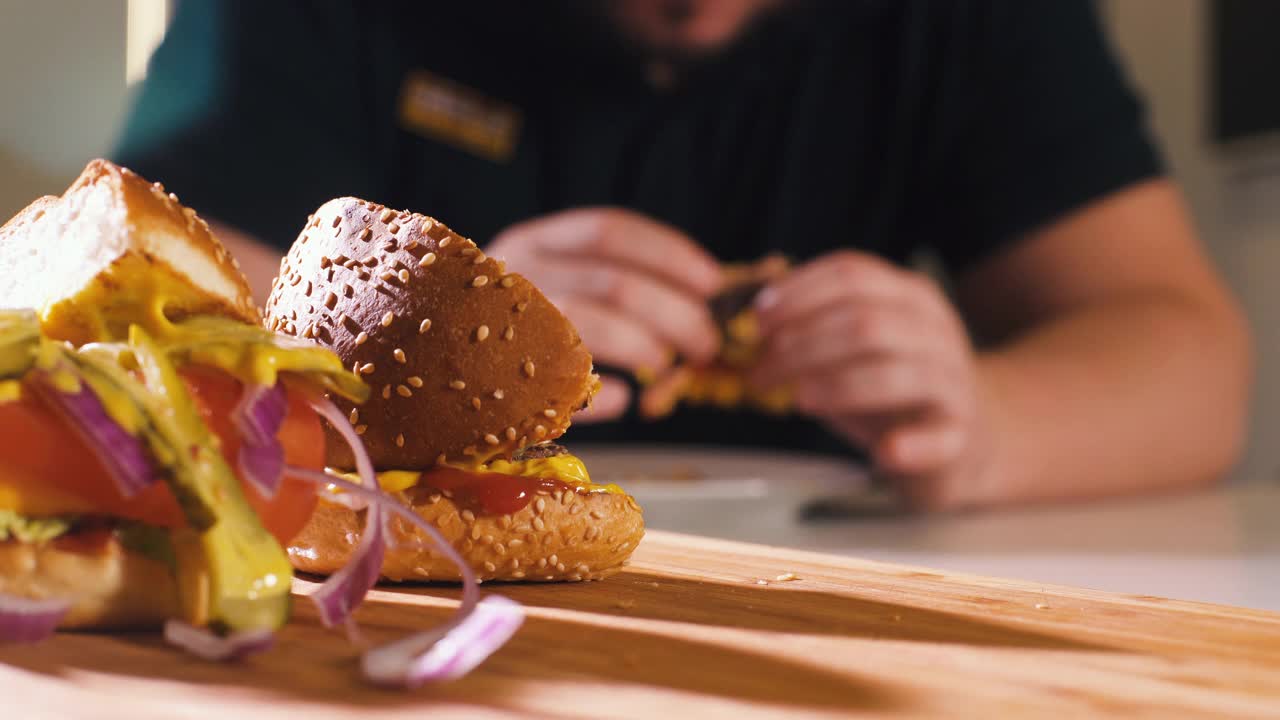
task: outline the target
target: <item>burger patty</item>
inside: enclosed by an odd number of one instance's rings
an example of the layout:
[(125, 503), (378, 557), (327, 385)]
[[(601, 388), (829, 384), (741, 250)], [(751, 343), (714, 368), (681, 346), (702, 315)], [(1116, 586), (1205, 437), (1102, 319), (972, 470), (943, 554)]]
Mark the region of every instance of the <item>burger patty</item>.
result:
[(529, 460), (550, 458), (569, 454), (568, 450), (564, 447), (553, 442), (545, 442), (526, 447), (516, 452), (512, 458), (512, 462), (520, 462)]

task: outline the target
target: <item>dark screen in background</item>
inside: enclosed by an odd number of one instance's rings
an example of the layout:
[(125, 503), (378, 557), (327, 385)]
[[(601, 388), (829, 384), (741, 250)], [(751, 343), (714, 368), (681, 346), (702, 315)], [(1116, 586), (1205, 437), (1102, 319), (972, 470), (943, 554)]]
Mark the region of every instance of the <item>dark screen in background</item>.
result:
[(1215, 140), (1223, 142), (1245, 139), (1280, 132), (1280, 0), (1215, 0), (1210, 3), (1211, 21), (1211, 77), (1213, 100), (1213, 135)]

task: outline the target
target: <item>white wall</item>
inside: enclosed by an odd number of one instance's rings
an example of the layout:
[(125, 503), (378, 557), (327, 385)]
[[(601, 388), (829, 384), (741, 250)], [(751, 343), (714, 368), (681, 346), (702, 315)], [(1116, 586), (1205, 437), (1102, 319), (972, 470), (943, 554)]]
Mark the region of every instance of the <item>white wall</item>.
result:
[(1210, 142), (1208, 66), (1208, 0), (1105, 0), (1102, 6), (1115, 43), (1137, 85), (1146, 96), (1152, 115), (1154, 129), (1190, 202), (1211, 255), (1241, 299), (1255, 329), (1259, 369), (1250, 446), (1237, 473), (1243, 479), (1275, 479), (1280, 467), (1280, 396), (1280, 325), (1273, 317), (1280, 304), (1280, 285), (1274, 281), (1280, 273), (1280, 142), (1264, 142), (1224, 149)]
[(61, 192), (89, 159), (105, 153), (121, 122), (126, 106), (125, 61), (126, 0), (0, 0), (0, 125), (0, 218), (6, 219), (38, 195)]

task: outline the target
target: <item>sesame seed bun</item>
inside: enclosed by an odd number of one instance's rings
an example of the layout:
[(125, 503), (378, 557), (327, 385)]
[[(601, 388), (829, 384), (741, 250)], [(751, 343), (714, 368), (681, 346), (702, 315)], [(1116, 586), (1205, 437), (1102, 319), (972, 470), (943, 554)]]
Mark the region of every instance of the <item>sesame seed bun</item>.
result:
[[(435, 489), (414, 487), (394, 495), (423, 518), (437, 527), (485, 581), (580, 581), (600, 579), (617, 571), (629, 557), (643, 536), (643, 519), (635, 500), (626, 494), (605, 492), (541, 491), (528, 506), (513, 514), (475, 516)], [(362, 530), (362, 520), (348, 507), (322, 500), (308, 525), (292, 542), (288, 551), (296, 569), (328, 575), (345, 565)], [(433, 542), (418, 529), (396, 519), (381, 574), (390, 580), (460, 581), (456, 568), (439, 554), (429, 550)]]
[(61, 197), (41, 197), (0, 228), (0, 297), (6, 307), (31, 307), (41, 312), (46, 335), (79, 344), (103, 338), (98, 317), (125, 324), (144, 310), (136, 293), (116, 292), (120, 288), (135, 285), (137, 277), (147, 277), (153, 287), (165, 289), (165, 312), (171, 319), (197, 314), (223, 315), (256, 324), (261, 320), (249, 286), (235, 259), (211, 233), (207, 224), (158, 183), (151, 183), (129, 170), (103, 160), (93, 160)]
[(74, 598), (74, 604), (59, 626), (65, 628), (114, 629), (156, 627), (169, 618), (183, 618), (184, 614), (173, 575), (166, 564), (125, 549), (116, 538), (84, 548), (72, 537), (41, 543), (29, 543), (12, 540), (0, 542), (0, 593), (39, 600)]
[[(266, 325), (277, 332), (309, 338), (332, 350), (374, 389), (370, 401), (359, 407), (338, 401), (352, 419), (378, 469), (427, 469), (439, 461), (478, 462), (511, 455), (528, 444), (559, 437), (569, 425), (571, 414), (587, 403), (595, 385), (591, 357), (573, 326), (530, 282), (489, 258), (473, 243), (432, 218), (352, 198), (340, 198), (326, 203), (312, 216), (284, 259), (266, 306)], [(345, 443), (330, 439), (329, 465), (349, 469), (354, 462)]]

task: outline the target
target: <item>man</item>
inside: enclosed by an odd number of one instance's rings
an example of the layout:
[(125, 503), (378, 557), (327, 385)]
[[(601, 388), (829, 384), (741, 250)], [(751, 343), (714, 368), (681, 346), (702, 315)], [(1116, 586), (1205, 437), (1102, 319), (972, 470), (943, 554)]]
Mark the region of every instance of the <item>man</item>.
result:
[[(116, 157), (182, 194), (186, 201), (219, 221), (260, 288), (309, 211), (331, 196), (351, 194), (435, 214), (538, 283), (573, 318), (601, 365), (662, 373), (676, 355), (696, 363), (714, 356), (719, 341), (706, 307), (727, 263), (783, 251), (798, 266), (756, 299), (766, 351), (752, 378), (761, 387), (792, 386), (800, 417), (776, 418), (686, 407), (661, 423), (636, 420), (627, 383), (610, 376), (591, 413), (595, 438), (765, 444), (844, 452), (859, 447), (921, 507), (954, 508), (1082, 498), (1198, 485), (1223, 475), (1240, 450), (1250, 376), (1250, 343), (1240, 313), (1204, 257), (1175, 186), (1162, 173), (1138, 106), (1104, 44), (1091, 5), (1084, 2), (681, 0), (431, 3), (226, 3), (186, 0), (158, 52)], [(907, 264), (922, 249), (937, 254), (954, 284), (953, 300)]]

